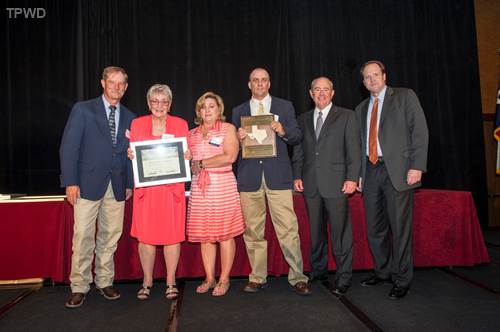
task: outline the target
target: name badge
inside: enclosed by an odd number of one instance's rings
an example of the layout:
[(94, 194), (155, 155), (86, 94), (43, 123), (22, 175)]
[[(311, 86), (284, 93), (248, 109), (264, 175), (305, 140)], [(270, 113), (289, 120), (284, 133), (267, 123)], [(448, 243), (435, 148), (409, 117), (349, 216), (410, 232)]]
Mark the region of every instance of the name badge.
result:
[(162, 135), (162, 139), (167, 139), (174, 138), (175, 136), (171, 134), (163, 133)]
[(213, 137), (209, 142), (210, 145), (218, 146), (217, 147), (221, 145), (223, 141), (223, 137)]

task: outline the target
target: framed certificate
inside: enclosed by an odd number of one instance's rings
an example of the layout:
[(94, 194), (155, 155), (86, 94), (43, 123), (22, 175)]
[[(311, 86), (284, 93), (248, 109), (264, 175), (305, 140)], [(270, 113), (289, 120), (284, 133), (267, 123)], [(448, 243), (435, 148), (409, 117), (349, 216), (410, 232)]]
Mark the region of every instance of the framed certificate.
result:
[(242, 142), (242, 159), (252, 158), (276, 157), (277, 153), (276, 148), (276, 133), (271, 129), (271, 124), (274, 120), (274, 115), (270, 114), (271, 115), (247, 116), (241, 116), (241, 126), (247, 131), (247, 137)]
[(135, 142), (131, 142), (130, 146), (134, 153), (135, 157), (132, 161), (135, 187), (142, 187), (165, 184), (191, 181), (191, 175), (189, 160), (184, 160), (184, 153), (187, 149), (187, 141), (185, 137), (180, 138), (175, 138)]

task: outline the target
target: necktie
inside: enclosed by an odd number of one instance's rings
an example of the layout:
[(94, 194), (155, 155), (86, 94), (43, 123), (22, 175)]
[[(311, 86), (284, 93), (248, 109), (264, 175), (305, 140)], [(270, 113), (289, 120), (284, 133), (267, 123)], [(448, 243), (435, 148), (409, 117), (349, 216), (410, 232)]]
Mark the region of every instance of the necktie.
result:
[(109, 106), (110, 112), (108, 122), (109, 124), (111, 137), (112, 139), (113, 146), (116, 146), (116, 129), (115, 116), (116, 106), (112, 105)]
[(259, 102), (259, 107), (257, 113), (259, 115), (263, 115), (264, 113), (264, 106), (262, 102)]
[(378, 134), (377, 125), (378, 103), (378, 98), (375, 98), (372, 109), (370, 121), (369, 138), (369, 159), (372, 164), (376, 164), (378, 159), (377, 144), (377, 138)]
[(315, 130), (316, 138), (318, 138), (320, 134), (321, 129), (323, 124), (322, 113), (323, 112), (319, 111), (316, 123), (316, 128)]

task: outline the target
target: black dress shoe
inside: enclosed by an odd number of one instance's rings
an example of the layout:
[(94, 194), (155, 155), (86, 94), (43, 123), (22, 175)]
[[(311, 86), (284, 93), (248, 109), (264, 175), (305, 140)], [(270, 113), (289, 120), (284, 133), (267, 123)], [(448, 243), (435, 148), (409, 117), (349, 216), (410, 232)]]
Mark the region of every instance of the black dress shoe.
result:
[(100, 293), (102, 295), (107, 299), (110, 300), (115, 300), (120, 298), (120, 293), (115, 289), (111, 286), (108, 286), (101, 289), (102, 288), (97, 288), (97, 289)]
[(392, 282), (390, 278), (381, 278), (377, 276), (370, 276), (372, 277), (362, 280), (360, 283), (361, 286), (365, 286), (365, 287), (369, 286), (373, 286), (381, 284), (390, 283)]
[(72, 293), (71, 295), (65, 304), (66, 307), (71, 309), (74, 308), (80, 307), (83, 303), (85, 299), (85, 294), (83, 293)]
[(349, 285), (341, 285), (343, 286), (338, 286), (334, 287), (331, 291), (332, 293), (338, 296), (340, 296), (344, 295), (347, 291), (349, 287)]
[(409, 290), (409, 288), (407, 287), (403, 287), (395, 285), (391, 290), (389, 294), (389, 298), (393, 300), (395, 300), (403, 298), (406, 296)]

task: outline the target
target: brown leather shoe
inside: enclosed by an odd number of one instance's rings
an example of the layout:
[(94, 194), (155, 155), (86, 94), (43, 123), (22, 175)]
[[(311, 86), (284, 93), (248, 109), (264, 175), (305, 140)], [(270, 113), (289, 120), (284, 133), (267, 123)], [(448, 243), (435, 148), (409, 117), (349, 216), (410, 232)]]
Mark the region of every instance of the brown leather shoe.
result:
[(296, 283), (296, 284), (292, 286), (294, 291), (299, 294), (302, 295), (309, 295), (311, 294), (311, 290), (308, 284), (308, 283), (301, 281), (299, 282)]
[(85, 299), (85, 294), (83, 293), (72, 293), (71, 295), (65, 304), (66, 307), (69, 308), (75, 308), (80, 307), (83, 303)]
[(245, 286), (243, 289), (244, 292), (251, 293), (255, 293), (262, 289), (266, 288), (268, 286), (267, 283), (260, 283), (249, 281)]
[(111, 286), (108, 286), (101, 289), (102, 288), (97, 288), (101, 295), (103, 295), (106, 299), (111, 300), (115, 300), (120, 298), (120, 293), (115, 289)]

